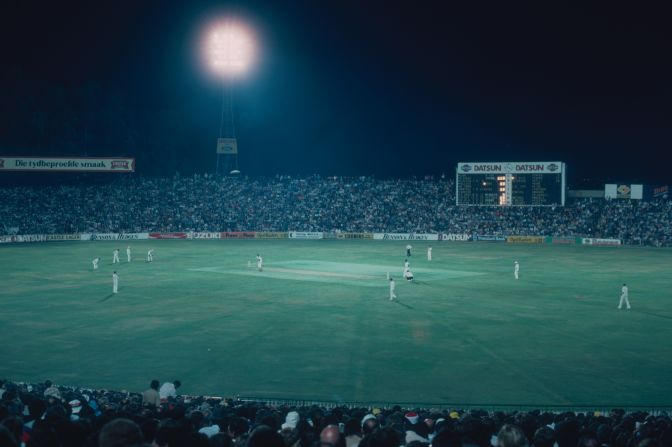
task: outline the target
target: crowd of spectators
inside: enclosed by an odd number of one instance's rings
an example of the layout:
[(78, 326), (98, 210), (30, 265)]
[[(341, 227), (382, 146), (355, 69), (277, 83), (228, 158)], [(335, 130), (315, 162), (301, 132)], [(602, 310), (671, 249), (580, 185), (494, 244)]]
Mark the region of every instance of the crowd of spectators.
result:
[[(0, 446), (55, 447), (99, 446), (104, 447), (144, 446), (191, 447), (395, 447), (399, 446), (468, 447), (663, 447), (672, 445), (672, 421), (666, 413), (630, 412), (615, 409), (608, 412), (556, 412), (528, 411), (498, 412), (479, 410), (418, 409), (355, 407), (292, 406), (206, 397), (189, 397), (160, 392), (165, 386), (173, 391), (179, 381), (165, 383), (159, 390), (157, 380), (143, 393), (75, 388), (54, 385), (48, 381), (40, 384), (0, 382)], [(151, 390), (160, 394), (157, 400), (153, 394)]]
[(207, 231), (312, 231), (445, 233), (507, 235), (573, 236), (622, 239), (626, 244), (672, 246), (672, 201), (660, 199), (654, 201), (585, 199), (550, 207), (482, 207), (456, 206), (454, 180), (443, 178), (381, 180), (369, 177), (350, 178), (317, 176), (302, 178), (283, 176), (264, 178), (240, 178), (197, 175), (192, 177), (146, 178), (138, 176), (121, 178), (103, 185), (44, 187), (0, 187), (0, 223), (23, 234), (51, 234), (74, 233)]

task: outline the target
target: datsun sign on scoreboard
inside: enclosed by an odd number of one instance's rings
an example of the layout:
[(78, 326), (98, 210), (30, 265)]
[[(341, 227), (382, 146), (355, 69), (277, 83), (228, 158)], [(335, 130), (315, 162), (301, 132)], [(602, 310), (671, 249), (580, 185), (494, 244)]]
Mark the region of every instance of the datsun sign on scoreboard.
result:
[(457, 205), (486, 206), (546, 206), (565, 205), (565, 164), (561, 162), (483, 162), (471, 163), (458, 163), (456, 171), (456, 191)]

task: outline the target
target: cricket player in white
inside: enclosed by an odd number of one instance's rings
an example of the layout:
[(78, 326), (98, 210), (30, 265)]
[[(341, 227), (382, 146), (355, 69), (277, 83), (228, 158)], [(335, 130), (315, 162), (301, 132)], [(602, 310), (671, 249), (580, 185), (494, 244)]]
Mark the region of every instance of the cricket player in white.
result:
[(153, 249), (149, 249), (147, 253), (147, 262), (153, 262), (153, 254), (154, 250)]
[(427, 251), (427, 259), (428, 261), (432, 261), (432, 247), (430, 246)]
[(628, 288), (626, 284), (624, 283), (621, 290), (621, 294), (618, 309), (622, 309), (623, 304), (625, 303), (628, 310), (631, 308), (628, 297)]
[(127, 256), (127, 260), (130, 264), (131, 260), (131, 249), (130, 244), (128, 247), (127, 245), (126, 252)]
[(519, 278), (519, 265), (518, 261), (515, 261), (514, 264), (514, 276), (517, 281)]
[(119, 256), (119, 249), (114, 249), (113, 254), (113, 264), (118, 263), (120, 263)]
[(409, 244), (407, 244), (406, 247), (406, 256), (409, 257), (411, 256), (411, 252), (412, 246)]
[(410, 269), (410, 265), (407, 259), (405, 259), (404, 264), (404, 275), (406, 271)]
[(406, 268), (404, 271), (404, 277), (408, 282), (413, 281), (413, 275), (409, 268)]
[(263, 271), (263, 261), (262, 257), (258, 254), (256, 255), (256, 259), (258, 271)]
[(100, 258), (97, 257), (92, 260), (93, 269), (95, 270), (98, 269), (98, 265)]
[(118, 276), (116, 272), (117, 271), (114, 271), (112, 276), (113, 288), (113, 293), (116, 294), (118, 293)]
[(394, 292), (395, 292), (395, 282), (393, 278), (391, 277), (390, 276), (389, 283), (389, 291), (390, 297), (389, 295), (389, 300), (393, 300), (393, 299), (397, 298)]

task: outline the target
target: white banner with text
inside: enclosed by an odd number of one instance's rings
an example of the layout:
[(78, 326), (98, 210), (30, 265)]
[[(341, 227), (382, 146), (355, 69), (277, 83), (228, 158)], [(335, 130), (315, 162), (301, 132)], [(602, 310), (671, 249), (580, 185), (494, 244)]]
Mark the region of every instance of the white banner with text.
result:
[(58, 171), (101, 172), (135, 172), (135, 158), (109, 158), (93, 157), (89, 158), (79, 157), (28, 157), (6, 156), (0, 155), (0, 171), (50, 171), (54, 172)]
[(290, 239), (323, 239), (325, 233), (321, 232), (306, 232), (292, 231), (288, 233)]
[(582, 245), (605, 246), (617, 246), (621, 245), (621, 240), (619, 239), (592, 238), (591, 238), (582, 238)]
[(435, 241), (439, 240), (439, 235), (437, 234), (407, 233), (373, 233), (373, 240), (388, 240), (411, 241)]
[(90, 241), (109, 240), (113, 241), (122, 240), (140, 240), (149, 239), (149, 233), (86, 233), (80, 235), (82, 241)]

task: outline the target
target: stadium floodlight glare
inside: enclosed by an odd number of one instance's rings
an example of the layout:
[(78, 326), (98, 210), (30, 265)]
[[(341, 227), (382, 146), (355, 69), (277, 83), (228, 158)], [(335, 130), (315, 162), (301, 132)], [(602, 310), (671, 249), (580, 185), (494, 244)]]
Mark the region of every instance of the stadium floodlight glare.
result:
[(230, 20), (213, 25), (207, 34), (206, 43), (206, 54), (207, 62), (212, 70), (219, 75), (225, 78), (233, 78), (243, 75), (248, 72), (254, 62), (255, 54), (255, 39), (253, 34), (247, 26), (240, 22)]

